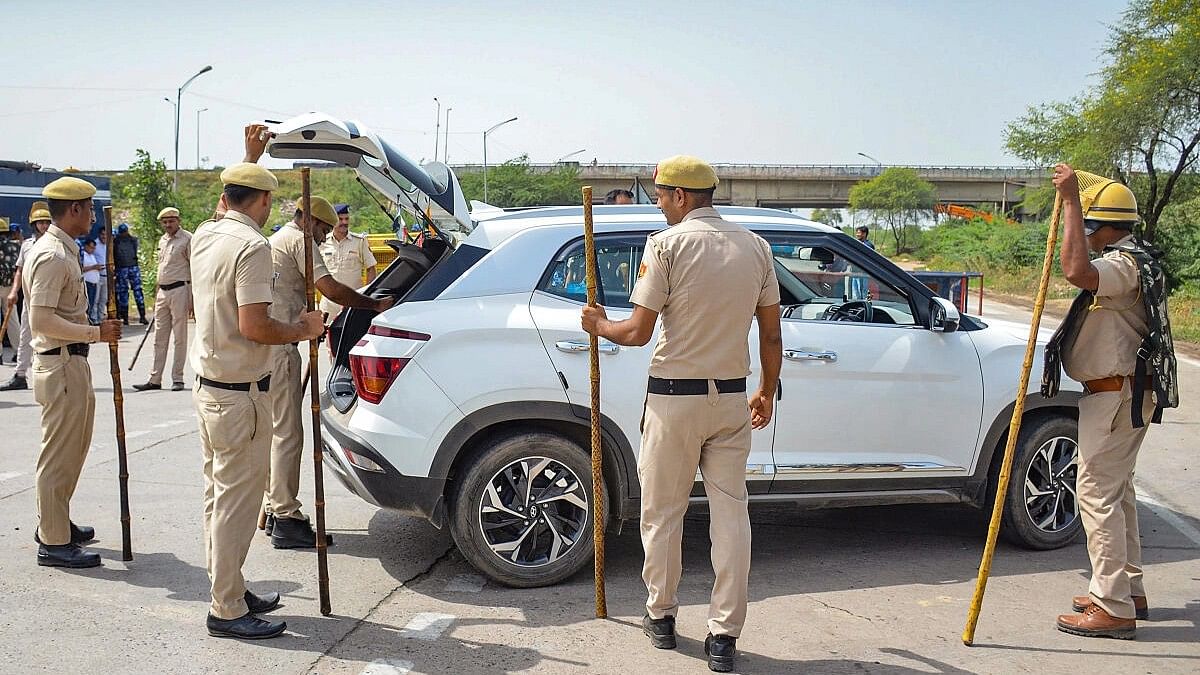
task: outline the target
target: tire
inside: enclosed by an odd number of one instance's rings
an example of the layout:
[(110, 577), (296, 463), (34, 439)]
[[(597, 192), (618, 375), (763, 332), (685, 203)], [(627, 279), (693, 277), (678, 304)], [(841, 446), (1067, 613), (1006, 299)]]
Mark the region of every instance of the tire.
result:
[(1082, 530), (1075, 490), (1077, 467), (1075, 460), (1078, 450), (1078, 426), (1075, 420), (1064, 415), (1030, 420), (1023, 425), (1019, 435), (1009, 487), (1005, 500), (1001, 532), (1010, 543), (1032, 550), (1049, 550), (1063, 547), (1074, 541)]
[[(545, 432), (525, 432), (491, 438), (462, 473), (453, 498), (450, 527), (455, 543), (466, 559), (488, 578), (511, 587), (525, 588), (552, 585), (569, 578), (585, 566), (593, 557), (593, 507), (590, 456), (581, 446), (563, 437)], [(600, 508), (607, 523), (606, 493)], [(531, 483), (529, 500), (519, 495)], [(532, 474), (533, 481), (521, 480)], [(532, 512), (533, 518), (521, 519)]]

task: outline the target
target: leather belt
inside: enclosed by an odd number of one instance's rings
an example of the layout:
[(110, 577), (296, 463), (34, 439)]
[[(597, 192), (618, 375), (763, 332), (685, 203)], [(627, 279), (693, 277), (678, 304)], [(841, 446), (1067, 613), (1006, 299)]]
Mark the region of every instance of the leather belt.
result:
[[(672, 379), (649, 377), (647, 390), (649, 394), (670, 395), (707, 395), (709, 391), (709, 382), (713, 380), (703, 379)], [(718, 393), (744, 393), (746, 389), (746, 378), (725, 380), (715, 380), (716, 389)]]
[[(1124, 379), (1133, 379), (1129, 376), (1118, 376), (1120, 375), (1092, 380), (1083, 382), (1086, 393), (1111, 392), (1122, 391)], [(1153, 385), (1151, 379), (1147, 379), (1145, 390), (1153, 390)]]
[(252, 385), (257, 385), (259, 392), (265, 392), (269, 391), (271, 375), (267, 375), (256, 382), (227, 383), (216, 381), (200, 376), (198, 378), (202, 385), (214, 388), (228, 390), (248, 392)]
[(42, 356), (57, 356), (62, 354), (62, 350), (66, 348), (67, 354), (81, 356), (87, 359), (90, 349), (90, 345), (86, 343), (72, 343), (61, 347), (48, 350), (38, 353)]
[(188, 284), (188, 281), (178, 281), (166, 284), (162, 284), (158, 287), (162, 290), (172, 290)]

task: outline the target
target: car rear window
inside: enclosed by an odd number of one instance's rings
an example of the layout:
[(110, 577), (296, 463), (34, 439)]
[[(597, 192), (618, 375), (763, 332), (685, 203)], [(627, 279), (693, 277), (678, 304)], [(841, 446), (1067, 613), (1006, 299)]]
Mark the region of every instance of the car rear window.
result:
[(438, 264), (425, 275), (409, 292), (404, 298), (405, 302), (425, 301), (434, 299), (439, 295), (452, 283), (459, 278), (476, 263), (489, 253), (488, 249), (461, 244), (453, 253)]

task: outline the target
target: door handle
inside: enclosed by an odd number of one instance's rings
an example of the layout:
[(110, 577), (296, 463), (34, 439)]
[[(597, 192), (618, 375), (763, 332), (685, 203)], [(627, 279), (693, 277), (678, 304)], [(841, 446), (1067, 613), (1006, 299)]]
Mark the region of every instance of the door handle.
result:
[(838, 359), (838, 353), (831, 351), (816, 352), (796, 350), (784, 350), (783, 357), (789, 360), (798, 361), (807, 361), (809, 360), (836, 363)]
[[(589, 351), (589, 343), (576, 341), (558, 341), (555, 345), (557, 350), (567, 353), (585, 353)], [(620, 347), (616, 343), (607, 342), (599, 342), (597, 350), (599, 354), (618, 354)]]

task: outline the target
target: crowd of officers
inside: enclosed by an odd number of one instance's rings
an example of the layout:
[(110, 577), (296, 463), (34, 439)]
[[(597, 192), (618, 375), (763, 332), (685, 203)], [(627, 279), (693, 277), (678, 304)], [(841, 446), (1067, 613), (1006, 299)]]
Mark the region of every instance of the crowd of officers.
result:
[[(169, 339), (174, 336), (173, 389), (183, 389), (183, 354), (187, 352), (197, 377), (192, 387), (204, 460), (204, 537), (212, 600), (206, 624), (211, 635), (261, 639), (281, 634), (286, 625), (257, 616), (277, 606), (279, 594), (257, 595), (247, 589), (241, 570), (261, 511), (266, 508), (268, 532), (279, 549), (315, 546), (315, 534), (297, 499), (301, 452), (302, 362), (296, 345), (323, 333), (323, 312), (306, 310), (305, 249), (311, 246), (315, 286), (334, 305), (385, 311), (393, 301), (369, 298), (353, 290), (367, 261), (333, 205), (321, 197), (311, 197), (311, 238), (305, 235), (303, 211), (267, 239), (263, 234), (279, 184), (275, 176), (257, 163), (271, 134), (260, 124), (245, 129), (246, 157), (220, 174), (224, 187), (214, 217), (191, 234), (180, 228), (178, 210), (163, 209), (156, 304), (155, 365), (142, 390), (160, 389)], [(651, 360), (638, 463), (646, 600), (643, 630), (655, 648), (674, 648), (683, 521), (697, 468), (702, 473), (711, 513), (710, 535), (715, 576), (705, 646), (712, 670), (730, 670), (746, 615), (751, 543), (744, 472), (752, 432), (770, 423), (782, 356), (779, 289), (771, 248), (761, 237), (721, 217), (711, 204), (718, 177), (711, 166), (693, 157), (676, 156), (657, 165), (655, 196), (669, 227), (649, 237), (632, 296), (632, 317), (611, 322), (601, 306), (582, 309), (582, 329), (622, 345), (646, 345), (661, 317), (663, 325)], [(1146, 614), (1131, 473), (1146, 429), (1129, 425), (1133, 348), (1148, 330), (1135, 264), (1111, 245), (1129, 242), (1137, 211), (1131, 193), (1121, 185), (1083, 208), (1072, 169), (1060, 164), (1053, 179), (1067, 207), (1062, 260), (1068, 281), (1097, 297), (1064, 355), (1068, 374), (1084, 382), (1087, 394), (1080, 405), (1079, 498), (1093, 569), (1089, 594), (1072, 599), (1076, 613), (1060, 616), (1058, 628), (1081, 636), (1132, 637), (1135, 618)], [(62, 178), (46, 186), (47, 211), (33, 214), (42, 236), (23, 253), (18, 283), (24, 288), (32, 334), (34, 395), (42, 407), (42, 448), (37, 468), (38, 564), (82, 568), (101, 564), (99, 556), (80, 547), (95, 536), (93, 530), (70, 522), (69, 506), (91, 438), (94, 401), (87, 358), (90, 343), (118, 341), (123, 325), (118, 319), (88, 325), (76, 239), (91, 228), (93, 186), (77, 178)], [(751, 363), (746, 338), (752, 321), (758, 321), (760, 380), (752, 391), (746, 384)], [(340, 280), (325, 261), (354, 260), (353, 274)], [(188, 349), (185, 322), (190, 311), (195, 313), (195, 341)], [(332, 230), (335, 234), (332, 256), (315, 250)], [(1089, 262), (1088, 249), (1106, 254)]]

